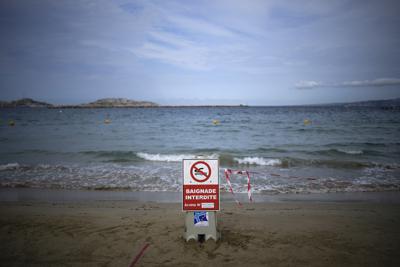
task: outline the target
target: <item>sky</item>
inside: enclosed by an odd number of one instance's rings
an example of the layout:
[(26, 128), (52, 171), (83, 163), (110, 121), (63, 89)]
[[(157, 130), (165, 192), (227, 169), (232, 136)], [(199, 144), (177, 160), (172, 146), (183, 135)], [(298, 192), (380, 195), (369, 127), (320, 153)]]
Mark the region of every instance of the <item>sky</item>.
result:
[(230, 0), (202, 1), (57, 0), (0, 0), (0, 100), (9, 100), (26, 97), (58, 104), (74, 104), (88, 102), (107, 97), (120, 97), (138, 100), (146, 100), (168, 105), (201, 104), (289, 105), (344, 102), (396, 98), (400, 97), (400, 2), (383, 0), (287, 1)]

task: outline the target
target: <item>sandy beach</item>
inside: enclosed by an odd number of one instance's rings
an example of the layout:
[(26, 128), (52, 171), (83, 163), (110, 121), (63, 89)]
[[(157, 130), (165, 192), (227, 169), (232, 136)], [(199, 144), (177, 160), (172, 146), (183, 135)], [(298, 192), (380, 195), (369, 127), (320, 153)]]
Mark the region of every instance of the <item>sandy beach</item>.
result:
[(400, 205), (395, 203), (289, 201), (291, 202), (245, 204), (242, 208), (232, 203), (222, 203), (222, 209), (218, 214), (218, 226), (223, 238), (216, 243), (211, 240), (201, 244), (193, 241), (186, 243), (182, 237), (184, 221), (184, 216), (179, 203), (161, 203), (151, 202), (98, 200), (79, 202), (26, 201), (0, 201), (0, 266), (128, 266), (145, 244), (150, 244), (135, 266), (400, 266), (398, 254), (400, 250)]

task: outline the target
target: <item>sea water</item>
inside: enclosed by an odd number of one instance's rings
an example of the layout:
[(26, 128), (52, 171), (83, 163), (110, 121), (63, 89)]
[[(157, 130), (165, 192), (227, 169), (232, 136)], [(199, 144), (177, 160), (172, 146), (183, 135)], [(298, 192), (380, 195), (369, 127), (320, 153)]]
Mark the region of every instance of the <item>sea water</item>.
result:
[[(374, 191), (400, 190), (400, 112), (395, 110), (385, 110), (377, 108), (333, 106), (299, 106), (295, 107), (193, 107), (82, 109), (69, 109), (21, 108), (0, 110), (0, 186), (41, 188), (150, 191), (180, 191), (182, 182), (182, 159), (200, 156), (204, 158), (218, 158), (220, 162), (220, 176), (222, 189), (226, 189), (223, 173), (224, 168), (249, 171), (253, 191), (266, 194), (287, 193)], [(231, 178), (235, 191), (246, 192), (246, 177), (234, 174)], [(15, 120), (15, 126), (8, 126), (8, 120)], [(107, 118), (111, 123), (104, 123)]]

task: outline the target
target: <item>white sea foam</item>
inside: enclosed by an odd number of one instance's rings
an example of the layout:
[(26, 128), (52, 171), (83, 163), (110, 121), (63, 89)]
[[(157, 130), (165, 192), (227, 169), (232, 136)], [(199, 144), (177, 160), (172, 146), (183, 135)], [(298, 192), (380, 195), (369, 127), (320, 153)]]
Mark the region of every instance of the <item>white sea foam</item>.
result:
[(21, 166), (17, 163), (10, 163), (6, 164), (0, 165), (0, 171), (10, 170), (14, 170), (20, 167)]
[(282, 164), (281, 160), (277, 159), (267, 159), (260, 157), (246, 157), (242, 158), (234, 158), (234, 160), (241, 164), (261, 165), (266, 166), (278, 166)]
[(338, 149), (338, 151), (346, 154), (357, 155), (363, 154), (363, 151), (361, 150), (346, 150)]
[[(153, 154), (141, 152), (137, 152), (139, 153), (135, 154), (139, 157), (149, 161), (154, 161), (173, 162), (178, 162), (183, 160), (184, 159), (190, 159), (195, 158), (200, 155), (186, 154)], [(212, 155), (201, 155), (202, 158), (218, 158), (218, 155), (214, 154), (210, 154)]]

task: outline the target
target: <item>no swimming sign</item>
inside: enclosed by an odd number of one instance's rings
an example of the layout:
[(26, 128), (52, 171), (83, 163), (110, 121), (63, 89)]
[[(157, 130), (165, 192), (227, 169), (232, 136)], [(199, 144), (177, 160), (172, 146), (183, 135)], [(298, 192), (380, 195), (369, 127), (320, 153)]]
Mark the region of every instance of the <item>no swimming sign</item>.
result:
[(183, 192), (182, 209), (185, 211), (215, 211), (219, 210), (219, 204), (220, 200), (219, 193), (219, 163), (217, 159), (183, 159)]

